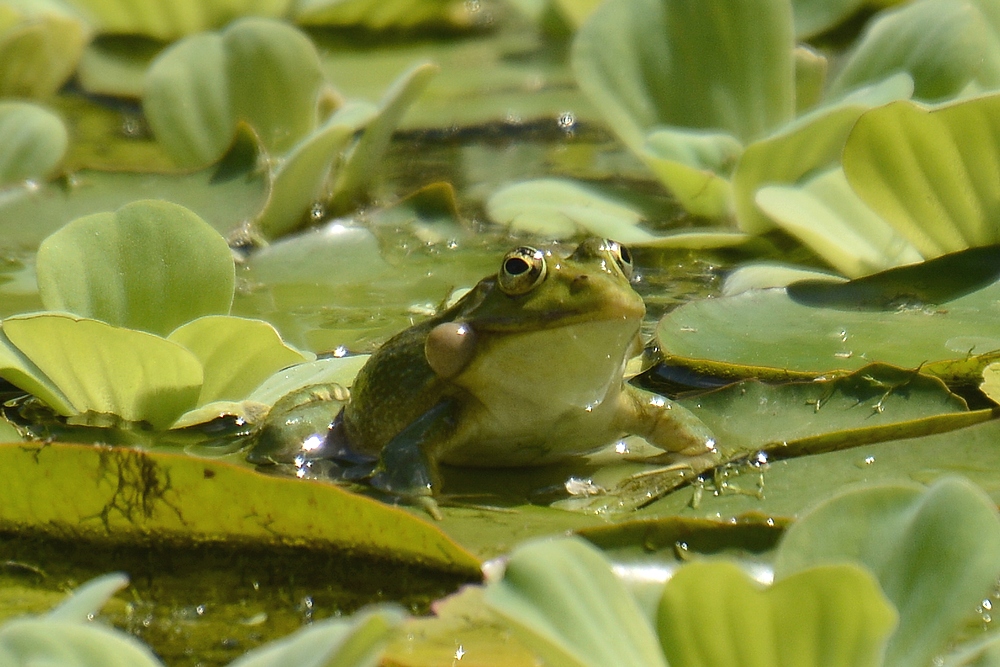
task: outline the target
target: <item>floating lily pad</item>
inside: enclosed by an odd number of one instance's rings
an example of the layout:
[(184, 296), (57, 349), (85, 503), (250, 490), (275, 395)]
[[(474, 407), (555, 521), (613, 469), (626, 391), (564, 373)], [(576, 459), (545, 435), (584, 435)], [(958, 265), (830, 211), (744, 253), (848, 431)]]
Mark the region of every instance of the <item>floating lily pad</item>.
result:
[(0, 102), (0, 185), (31, 179), (45, 178), (53, 172), (62, 160), (68, 145), (67, 131), (60, 118), (42, 107), (24, 102)]
[(166, 428), (184, 412), (195, 405), (203, 378), (201, 365), (195, 356), (182, 346), (145, 332), (115, 327), (100, 321), (60, 314), (35, 314), (7, 318), (2, 325), (7, 338), (43, 374), (41, 380), (51, 382), (68, 400), (70, 409), (58, 404), (49, 406), (67, 416), (90, 412), (116, 415), (128, 421), (147, 422), (157, 428)]
[(989, 95), (947, 105), (931, 110), (909, 102), (897, 102), (866, 112), (853, 128), (844, 149), (843, 163), (848, 182), (862, 200), (928, 258), (974, 246), (1000, 243), (1000, 165), (1000, 95)]
[(221, 32), (195, 35), (178, 42), (160, 54), (147, 70), (143, 108), (154, 134), (179, 165), (193, 167), (215, 162), (231, 143), (239, 121), (246, 121), (256, 132), (267, 149), (279, 153), (287, 151), (316, 127), (318, 99), (323, 80), (315, 47), (306, 35), (284, 23), (267, 19), (245, 18), (234, 22)]
[(896, 623), (896, 613), (870, 572), (854, 564), (824, 565), (801, 571), (776, 581), (764, 589), (733, 561), (706, 561), (688, 563), (679, 569), (665, 586), (659, 610), (658, 629), (664, 652), (670, 664), (687, 667), (711, 667), (746, 664), (839, 667), (879, 667), (887, 640)]
[(110, 544), (158, 544), (164, 547), (188, 548), (201, 544), (288, 546), (345, 550), (409, 562), (478, 579), (480, 563), (431, 524), (403, 510), (343, 491), (332, 484), (262, 475), (244, 467), (184, 455), (55, 443), (30, 447), (0, 444), (0, 467), (9, 472), (12, 481), (0, 490), (0, 526), (6, 531), (24, 531)]
[(822, 563), (847, 560), (857, 561), (869, 567), (900, 614), (900, 625), (890, 641), (883, 665), (894, 667), (928, 664), (941, 652), (972, 611), (994, 587), (1000, 568), (1000, 522), (994, 502), (968, 481), (947, 477), (926, 490), (914, 485), (864, 488), (840, 494), (805, 513), (788, 531), (779, 548), (775, 563), (775, 577), (785, 577)]
[(227, 313), (231, 305), (235, 279), (232, 255), (224, 239), (198, 216), (183, 207), (168, 202), (147, 200), (128, 204), (114, 213), (96, 214), (77, 219), (46, 239), (39, 248), (36, 268), (42, 301), (48, 309), (66, 311), (118, 325), (165, 335), (184, 323), (203, 315)]
[[(978, 380), (979, 371), (1000, 348), (1000, 340), (992, 313), (994, 301), (1000, 297), (1000, 285), (994, 285), (947, 303), (947, 307), (917, 306), (886, 312), (875, 312), (813, 307), (797, 302), (783, 290), (768, 290), (685, 304), (662, 319), (656, 332), (663, 354), (669, 361), (727, 377), (753, 376), (779, 379), (795, 375), (814, 376), (848, 372), (875, 361), (934, 373), (936, 369), (954, 379)], [(965, 368), (949, 367), (953, 362), (968, 363)]]

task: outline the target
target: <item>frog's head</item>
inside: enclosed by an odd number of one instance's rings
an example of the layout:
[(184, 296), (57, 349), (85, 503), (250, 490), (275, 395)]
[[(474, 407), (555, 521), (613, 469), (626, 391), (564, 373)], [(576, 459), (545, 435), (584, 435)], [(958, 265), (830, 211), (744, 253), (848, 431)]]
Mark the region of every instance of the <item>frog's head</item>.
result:
[(630, 285), (633, 270), (631, 256), (627, 248), (611, 240), (587, 239), (568, 257), (558, 257), (549, 252), (529, 247), (519, 247), (507, 253), (502, 259), (498, 273), (483, 280), (457, 304), (436, 318), (426, 341), (425, 355), (435, 372), (444, 377), (451, 377), (464, 367), (476, 352), (475, 339), (482, 336), (508, 338), (523, 334), (567, 327), (576, 328), (583, 334), (589, 324), (604, 323), (630, 340), (637, 336), (645, 310), (643, 301)]

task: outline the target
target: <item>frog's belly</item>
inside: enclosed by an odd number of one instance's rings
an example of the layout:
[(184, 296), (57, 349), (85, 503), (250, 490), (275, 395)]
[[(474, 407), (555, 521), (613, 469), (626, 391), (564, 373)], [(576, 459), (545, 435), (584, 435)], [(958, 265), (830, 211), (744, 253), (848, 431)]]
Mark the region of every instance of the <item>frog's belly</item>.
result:
[(615, 427), (627, 354), (637, 334), (637, 327), (621, 320), (607, 320), (520, 334), (488, 342), (489, 348), (454, 381), (470, 392), (474, 398), (462, 410), (460, 433), (440, 457), (441, 462), (455, 465), (510, 466), (542, 464), (589, 452), (609, 443), (622, 435)]

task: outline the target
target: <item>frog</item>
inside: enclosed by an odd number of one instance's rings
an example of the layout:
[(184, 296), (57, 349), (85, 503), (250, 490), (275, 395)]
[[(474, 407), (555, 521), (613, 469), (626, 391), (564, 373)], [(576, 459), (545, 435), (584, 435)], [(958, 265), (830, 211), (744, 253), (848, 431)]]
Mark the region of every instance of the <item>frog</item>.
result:
[[(646, 312), (644, 301), (632, 286), (634, 267), (630, 250), (615, 241), (590, 237), (566, 257), (526, 245), (505, 253), (496, 273), (485, 278), (448, 309), (391, 337), (368, 359), (353, 382), (350, 400), (342, 409), (331, 430), (355, 456), (376, 461), (368, 482), (383, 492), (418, 501), (441, 493), (440, 466), (513, 467), (544, 465), (586, 455), (630, 435), (638, 435), (676, 460), (717, 458), (715, 438), (709, 428), (689, 410), (666, 397), (631, 385), (625, 378), (627, 362), (643, 350), (641, 328)], [(436, 504), (423, 502), (433, 515)]]

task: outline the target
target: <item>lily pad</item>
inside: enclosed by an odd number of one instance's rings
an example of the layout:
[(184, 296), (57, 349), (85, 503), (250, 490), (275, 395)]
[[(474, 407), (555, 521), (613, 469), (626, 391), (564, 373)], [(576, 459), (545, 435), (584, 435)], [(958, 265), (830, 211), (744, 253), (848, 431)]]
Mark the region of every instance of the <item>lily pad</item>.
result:
[(31, 179), (47, 178), (53, 172), (62, 160), (68, 145), (68, 133), (60, 118), (42, 107), (27, 102), (0, 102), (0, 185)]
[(975, 246), (1000, 243), (1000, 227), (995, 223), (1000, 217), (1000, 95), (989, 95), (930, 109), (908, 102), (897, 102), (866, 112), (853, 128), (844, 149), (843, 163), (848, 182), (862, 200), (892, 226), (927, 258)]
[(160, 545), (164, 548), (189, 548), (193, 545), (218, 544), (344, 550), (409, 562), (475, 579), (480, 577), (479, 561), (445, 536), (437, 527), (405, 511), (342, 490), (328, 483), (262, 475), (245, 467), (178, 454), (53, 443), (38, 446), (0, 445), (0, 466), (11, 474), (11, 483), (0, 489), (0, 526), (4, 530), (56, 536), (106, 544)]
[(658, 628), (664, 652), (670, 664), (685, 667), (713, 667), (747, 665), (783, 665), (801, 667), (879, 667), (886, 642), (896, 622), (896, 613), (870, 572), (854, 564), (823, 565), (800, 571), (763, 588), (733, 561), (705, 561), (688, 563), (679, 569), (665, 586), (659, 609)]
[(254, 129), (269, 152), (284, 153), (315, 128), (318, 120), (317, 106), (323, 79), (315, 47), (306, 35), (284, 23), (268, 19), (246, 18), (235, 21), (219, 33), (198, 34), (177, 42), (159, 55), (147, 71), (143, 107), (154, 134), (180, 166), (193, 167), (215, 162), (232, 142), (238, 121), (245, 121)]
[(42, 379), (50, 382), (68, 399), (70, 410), (61, 405), (49, 406), (67, 416), (91, 412), (117, 415), (123, 419), (136, 422), (144, 421), (158, 428), (166, 428), (181, 414), (195, 405), (202, 382), (202, 368), (196, 357), (184, 347), (145, 332), (115, 327), (100, 321), (60, 314), (34, 314), (7, 318), (2, 325), (7, 338), (43, 374)]
[(114, 213), (96, 214), (77, 219), (46, 239), (39, 248), (36, 268), (42, 301), (49, 310), (63, 310), (122, 326), (165, 335), (184, 323), (203, 315), (227, 313), (231, 305), (235, 278), (232, 255), (224, 239), (198, 216), (181, 206), (162, 201), (131, 202)]
[(725, 377), (752, 376), (779, 379), (795, 375), (817, 377), (834, 373), (846, 373), (876, 361), (947, 376), (954, 380), (977, 381), (980, 371), (1000, 349), (1000, 341), (992, 315), (993, 302), (1000, 296), (1000, 285), (994, 285), (949, 302), (946, 307), (912, 306), (885, 313), (815, 307), (799, 303), (783, 290), (748, 292), (735, 296), (689, 303), (668, 314), (659, 324), (656, 335), (666, 360)]
[(928, 664), (941, 652), (975, 606), (991, 591), (1000, 572), (1000, 522), (994, 502), (968, 481), (947, 477), (925, 490), (915, 486), (889, 486), (859, 489), (838, 495), (804, 514), (787, 532), (779, 548), (775, 564), (776, 577), (784, 577), (825, 562), (851, 560), (863, 563), (874, 572), (887, 596), (899, 610), (900, 623), (887, 648), (884, 664), (890, 667)]
[(205, 378), (197, 402), (200, 406), (213, 401), (236, 400), (244, 399), (267, 378), (278, 371), (295, 364), (310, 361), (310, 357), (286, 345), (272, 326), (266, 322), (222, 315), (200, 317), (179, 327), (166, 339), (184, 346), (200, 360)]

